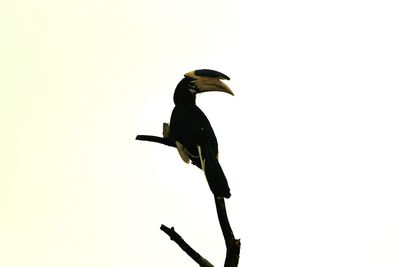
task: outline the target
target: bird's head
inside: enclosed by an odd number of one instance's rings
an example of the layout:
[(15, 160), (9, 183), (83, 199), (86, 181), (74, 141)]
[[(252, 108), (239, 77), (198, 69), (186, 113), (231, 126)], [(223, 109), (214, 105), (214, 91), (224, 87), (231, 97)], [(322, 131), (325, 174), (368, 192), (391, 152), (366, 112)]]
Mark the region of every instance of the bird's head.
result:
[(231, 89), (224, 83), (220, 80), (229, 80), (230, 78), (226, 75), (220, 72), (212, 70), (206, 69), (201, 69), (186, 73), (183, 78), (179, 83), (176, 88), (174, 96), (174, 100), (175, 104), (195, 104), (195, 97), (197, 93), (207, 92), (212, 91), (217, 91), (224, 92), (229, 94), (234, 95)]

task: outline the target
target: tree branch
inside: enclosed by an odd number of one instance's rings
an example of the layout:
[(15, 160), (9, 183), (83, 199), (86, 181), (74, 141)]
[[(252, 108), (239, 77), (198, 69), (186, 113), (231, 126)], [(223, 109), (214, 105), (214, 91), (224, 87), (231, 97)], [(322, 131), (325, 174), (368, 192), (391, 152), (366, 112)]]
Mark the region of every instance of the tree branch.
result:
[[(217, 213), (220, 226), (224, 237), (226, 248), (226, 256), (225, 260), (224, 267), (236, 267), (238, 266), (240, 251), (241, 244), (240, 239), (235, 239), (234, 235), (229, 222), (227, 214), (225, 205), (224, 198), (214, 196)], [(212, 267), (214, 266), (194, 250), (184, 241), (180, 235), (175, 232), (173, 227), (169, 228), (163, 225), (159, 228), (163, 231), (174, 241), (196, 262), (202, 267)], [(169, 136), (168, 131), (168, 124), (164, 123), (163, 128), (163, 137), (154, 136), (148, 135), (137, 135), (135, 140), (154, 142), (173, 147), (177, 147), (173, 141)]]
[(137, 135), (136, 138), (136, 140), (145, 141), (154, 142), (169, 146), (174, 147), (176, 147), (175, 143), (170, 139), (168, 139), (161, 137), (149, 135)]
[(169, 228), (164, 225), (161, 225), (160, 229), (168, 235), (171, 239), (173, 241), (179, 245), (182, 249), (184, 251), (197, 263), (202, 267), (214, 267), (208, 260), (204, 258), (186, 243), (183, 239), (179, 234), (175, 232), (174, 227)]
[(227, 252), (226, 250), (226, 255), (224, 267), (236, 267), (238, 266), (240, 251), (240, 245), (241, 247), (240, 239), (235, 239), (234, 235), (232, 230), (228, 219), (225, 205), (224, 198), (220, 197), (214, 197), (219, 221), (224, 238), (226, 246)]

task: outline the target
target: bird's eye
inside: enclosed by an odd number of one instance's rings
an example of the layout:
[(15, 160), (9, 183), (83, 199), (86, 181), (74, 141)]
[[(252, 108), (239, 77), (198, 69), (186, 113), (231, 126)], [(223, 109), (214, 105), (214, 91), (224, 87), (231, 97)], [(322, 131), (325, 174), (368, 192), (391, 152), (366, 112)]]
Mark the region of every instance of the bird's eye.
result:
[(189, 87), (194, 88), (196, 88), (195, 82), (194, 81), (190, 81), (192, 82), (189, 82)]

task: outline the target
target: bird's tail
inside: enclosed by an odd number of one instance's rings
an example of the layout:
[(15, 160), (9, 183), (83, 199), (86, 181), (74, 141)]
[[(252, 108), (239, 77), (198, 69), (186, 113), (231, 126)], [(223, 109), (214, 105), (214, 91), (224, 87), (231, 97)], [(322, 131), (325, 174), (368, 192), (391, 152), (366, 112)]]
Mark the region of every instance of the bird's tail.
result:
[(227, 180), (223, 171), (218, 161), (217, 156), (210, 147), (206, 146), (201, 146), (201, 155), (202, 167), (206, 177), (208, 183), (211, 190), (215, 196), (220, 197), (228, 198), (231, 196), (230, 191)]

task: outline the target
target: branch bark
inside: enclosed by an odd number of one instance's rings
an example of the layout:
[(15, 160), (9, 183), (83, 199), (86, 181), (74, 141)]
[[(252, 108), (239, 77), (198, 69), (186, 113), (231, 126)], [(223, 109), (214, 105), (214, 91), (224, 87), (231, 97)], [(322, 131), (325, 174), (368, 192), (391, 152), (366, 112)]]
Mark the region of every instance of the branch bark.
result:
[(229, 222), (227, 215), (225, 203), (224, 198), (220, 197), (214, 197), (217, 211), (218, 218), (220, 225), (224, 238), (227, 251), (226, 250), (226, 255), (224, 267), (236, 267), (238, 266), (240, 251), (241, 244), (239, 239), (235, 239), (234, 235)]
[(145, 141), (154, 142), (169, 146), (174, 147), (176, 147), (175, 143), (170, 139), (168, 139), (161, 137), (149, 135), (137, 135), (136, 138), (136, 140)]
[(160, 229), (168, 235), (172, 241), (176, 242), (181, 248), (184, 251), (197, 263), (202, 267), (214, 267), (208, 260), (203, 257), (193, 249), (190, 245), (186, 243), (180, 235), (176, 232), (175, 233), (174, 227), (169, 228), (165, 225), (161, 225)]

